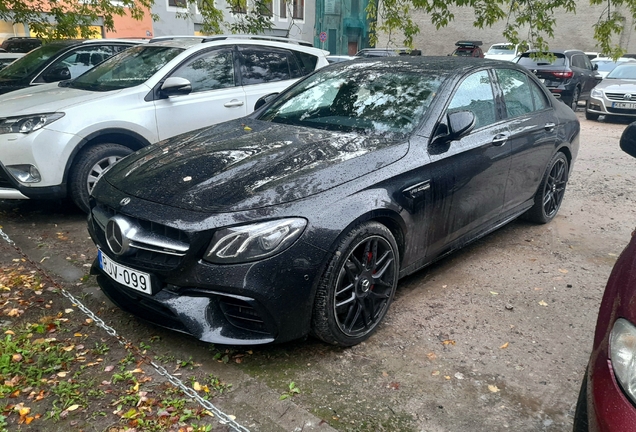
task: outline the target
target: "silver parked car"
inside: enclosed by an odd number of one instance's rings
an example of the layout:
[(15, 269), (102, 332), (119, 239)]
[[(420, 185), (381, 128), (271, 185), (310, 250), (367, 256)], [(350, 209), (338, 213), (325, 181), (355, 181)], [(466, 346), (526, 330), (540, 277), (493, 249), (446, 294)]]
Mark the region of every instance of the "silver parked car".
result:
[(586, 118), (590, 120), (597, 120), (600, 115), (605, 115), (606, 119), (612, 116), (625, 116), (636, 117), (636, 63), (632, 62), (625, 62), (615, 67), (592, 91), (586, 107)]

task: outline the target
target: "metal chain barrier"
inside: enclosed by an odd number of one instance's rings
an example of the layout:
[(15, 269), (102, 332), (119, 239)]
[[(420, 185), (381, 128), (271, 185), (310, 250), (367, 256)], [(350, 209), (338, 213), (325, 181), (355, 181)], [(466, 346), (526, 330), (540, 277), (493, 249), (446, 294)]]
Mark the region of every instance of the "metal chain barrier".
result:
[(233, 417), (223, 412), (207, 400), (203, 398), (193, 389), (189, 387), (178, 378), (170, 373), (162, 366), (158, 364), (141, 352), (141, 350), (122, 336), (118, 334), (116, 330), (108, 325), (87, 307), (69, 292), (66, 290), (35, 262), (28, 257), (2, 229), (0, 229), (0, 236), (20, 254), (24, 258), (46, 277), (45, 278), (60, 291), (62, 295), (68, 299), (90, 318), (95, 324), (103, 329), (111, 336), (115, 337), (124, 348), (142, 359), (145, 363), (149, 364), (155, 369), (157, 373), (165, 378), (173, 385), (177, 387), (187, 396), (194, 400), (215, 416), (221, 424), (229, 426), (233, 430), (241, 432), (249, 432), (249, 430), (235, 421)]

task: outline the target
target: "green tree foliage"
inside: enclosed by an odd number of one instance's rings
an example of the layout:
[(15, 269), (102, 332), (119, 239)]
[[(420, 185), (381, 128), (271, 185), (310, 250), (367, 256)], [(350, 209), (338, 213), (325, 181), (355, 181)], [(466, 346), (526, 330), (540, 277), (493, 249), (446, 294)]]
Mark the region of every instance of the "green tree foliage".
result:
[(75, 0), (0, 0), (0, 20), (21, 24), (28, 24), (29, 28), (38, 36), (46, 40), (65, 38), (86, 38), (92, 36), (96, 31), (90, 27), (102, 20), (105, 30), (114, 31), (114, 17), (126, 15), (126, 10), (134, 19), (141, 20), (145, 13), (145, 8), (149, 8), (154, 0), (121, 0), (114, 2), (107, 0), (87, 0), (83, 1)]
[[(391, 39), (395, 33), (399, 34), (406, 46), (413, 46), (413, 37), (420, 32), (419, 26), (412, 13), (417, 10), (426, 13), (437, 29), (450, 25), (454, 18), (453, 12), (458, 7), (473, 8), (475, 15), (474, 26), (478, 28), (490, 27), (500, 23), (504, 24), (503, 36), (510, 42), (518, 43), (526, 47), (530, 45), (539, 50), (548, 49), (548, 40), (554, 37), (556, 23), (555, 12), (559, 11), (574, 14), (577, 7), (577, 0), (371, 0), (367, 9), (368, 17), (373, 20), (377, 17), (378, 23), (371, 25), (375, 36), (379, 33), (388, 34)], [(605, 5), (604, 11), (594, 26), (594, 36), (600, 51), (614, 57), (620, 56), (623, 52), (619, 46), (613, 43), (614, 36), (620, 35), (626, 24), (626, 16), (636, 17), (636, 0), (589, 0), (590, 4), (598, 6)]]

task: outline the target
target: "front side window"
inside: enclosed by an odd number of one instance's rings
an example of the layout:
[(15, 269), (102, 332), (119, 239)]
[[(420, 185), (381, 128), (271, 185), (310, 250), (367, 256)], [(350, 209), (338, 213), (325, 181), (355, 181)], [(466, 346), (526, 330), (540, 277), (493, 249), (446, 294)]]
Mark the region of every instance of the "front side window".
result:
[(298, 66), (294, 64), (294, 68), (290, 68), (290, 63), (295, 61), (288, 51), (280, 50), (273, 50), (245, 49), (241, 51), (242, 57), (241, 72), (243, 85), (248, 85), (292, 79), (292, 69), (298, 71)]
[(233, 59), (232, 51), (216, 51), (197, 58), (179, 67), (171, 76), (184, 78), (189, 80), (192, 86), (192, 93), (207, 91), (235, 86), (235, 81)]
[(264, 111), (260, 116), (261, 120), (336, 131), (353, 131), (368, 134), (410, 134), (421, 122), (443, 79), (434, 72), (422, 73), (408, 64), (373, 68), (366, 64), (352, 64), (346, 67), (332, 70), (324, 70), (307, 78)]
[(81, 76), (67, 83), (69, 87), (95, 91), (109, 91), (132, 87), (144, 83), (171, 60), (182, 52), (183, 48), (163, 47), (150, 44), (131, 48), (105, 61)]
[(479, 71), (465, 78), (459, 86), (454, 94), (448, 107), (448, 113), (459, 111), (469, 111), (473, 112), (476, 118), (475, 129), (489, 125), (496, 121), (495, 108), (495, 104), (490, 77), (486, 71)]

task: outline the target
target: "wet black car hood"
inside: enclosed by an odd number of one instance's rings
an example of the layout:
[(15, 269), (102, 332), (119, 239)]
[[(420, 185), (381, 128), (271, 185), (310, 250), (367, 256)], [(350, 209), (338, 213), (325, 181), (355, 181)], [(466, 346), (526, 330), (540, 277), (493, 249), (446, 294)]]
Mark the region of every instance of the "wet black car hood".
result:
[(335, 132), (273, 123), (244, 118), (181, 135), (148, 147), (121, 161), (104, 175), (104, 179), (114, 187), (131, 196), (154, 202), (195, 211), (220, 212), (249, 210), (298, 200), (327, 190), (381, 168), (402, 158), (408, 150), (408, 140), (403, 136), (383, 137), (344, 132)]

